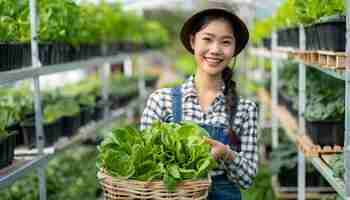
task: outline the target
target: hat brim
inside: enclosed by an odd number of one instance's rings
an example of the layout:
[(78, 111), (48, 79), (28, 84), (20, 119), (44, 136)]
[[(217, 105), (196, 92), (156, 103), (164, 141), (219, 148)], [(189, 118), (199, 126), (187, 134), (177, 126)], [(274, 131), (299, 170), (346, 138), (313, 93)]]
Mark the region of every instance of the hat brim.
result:
[(205, 16), (210, 15), (220, 14), (225, 16), (225, 18), (231, 21), (233, 26), (234, 36), (236, 40), (236, 42), (235, 51), (233, 56), (237, 55), (243, 50), (247, 43), (249, 39), (249, 32), (247, 27), (245, 24), (238, 16), (227, 10), (222, 8), (209, 8), (211, 9), (206, 9), (198, 12), (193, 15), (189, 18), (187, 19), (182, 28), (180, 34), (181, 41), (186, 49), (191, 53), (194, 54), (194, 52), (191, 46), (190, 37), (193, 28), (195, 24), (197, 24), (201, 18)]

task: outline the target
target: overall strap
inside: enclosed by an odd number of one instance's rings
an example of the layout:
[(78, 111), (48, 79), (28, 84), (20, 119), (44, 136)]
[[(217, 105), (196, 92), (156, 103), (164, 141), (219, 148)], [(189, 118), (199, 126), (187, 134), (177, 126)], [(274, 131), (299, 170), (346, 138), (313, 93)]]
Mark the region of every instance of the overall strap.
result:
[(173, 118), (174, 118), (173, 122), (178, 123), (180, 123), (182, 119), (182, 95), (181, 86), (176, 86), (178, 87), (172, 88), (171, 92), (172, 100), (172, 106)]

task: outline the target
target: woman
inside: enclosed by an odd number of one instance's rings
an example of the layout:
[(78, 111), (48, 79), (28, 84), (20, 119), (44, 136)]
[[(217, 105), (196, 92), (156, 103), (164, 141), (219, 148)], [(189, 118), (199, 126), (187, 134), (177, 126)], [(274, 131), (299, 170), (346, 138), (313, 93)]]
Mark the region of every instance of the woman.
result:
[(236, 93), (235, 82), (231, 80), (233, 73), (228, 65), (244, 48), (250, 35), (243, 21), (232, 12), (223, 8), (209, 8), (201, 11), (191, 16), (184, 24), (181, 31), (181, 40), (186, 49), (194, 55), (197, 67), (195, 75), (191, 77), (179, 87), (159, 89), (150, 95), (141, 119), (141, 129), (148, 128), (155, 120), (179, 122), (183, 119), (193, 121), (199, 124), (208, 131), (211, 138), (206, 141), (212, 148), (211, 152), (213, 156), (220, 164), (219, 168), (212, 173), (212, 186), (208, 199), (225, 200), (236, 200), (241, 199), (239, 187), (246, 188), (250, 186), (257, 172), (258, 153), (257, 142), (257, 107), (252, 101), (240, 98)]

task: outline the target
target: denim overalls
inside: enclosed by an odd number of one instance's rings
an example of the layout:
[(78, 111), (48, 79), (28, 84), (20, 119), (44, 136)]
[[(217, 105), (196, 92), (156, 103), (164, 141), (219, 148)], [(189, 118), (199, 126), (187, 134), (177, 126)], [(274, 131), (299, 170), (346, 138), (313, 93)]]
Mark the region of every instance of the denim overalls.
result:
[[(234, 184), (228, 180), (226, 173), (222, 175), (212, 176), (212, 186), (208, 196), (208, 200), (241, 200), (241, 196), (239, 188)], [(174, 123), (180, 123), (182, 119), (182, 94), (181, 87), (176, 87), (172, 89), (172, 110), (174, 117)], [(224, 133), (224, 127), (219, 127), (211, 126), (207, 124), (201, 124), (200, 126), (207, 130), (210, 136), (210, 137), (223, 143), (224, 144), (229, 144), (229, 139), (228, 135)]]

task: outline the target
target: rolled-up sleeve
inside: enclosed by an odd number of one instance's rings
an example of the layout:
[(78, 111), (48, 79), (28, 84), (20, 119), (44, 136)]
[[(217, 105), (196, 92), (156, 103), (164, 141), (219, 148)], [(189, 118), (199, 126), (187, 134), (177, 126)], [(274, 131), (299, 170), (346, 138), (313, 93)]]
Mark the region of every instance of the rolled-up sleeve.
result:
[(230, 179), (238, 183), (241, 187), (245, 189), (252, 185), (254, 179), (257, 173), (258, 163), (258, 153), (257, 134), (258, 112), (256, 105), (252, 102), (250, 102), (248, 107), (244, 121), (242, 122), (240, 138), (241, 138), (241, 151), (236, 153), (236, 158), (232, 161), (225, 161), (225, 168)]

